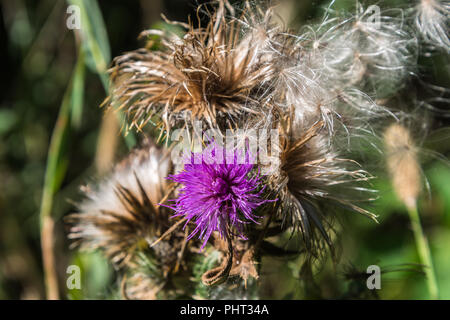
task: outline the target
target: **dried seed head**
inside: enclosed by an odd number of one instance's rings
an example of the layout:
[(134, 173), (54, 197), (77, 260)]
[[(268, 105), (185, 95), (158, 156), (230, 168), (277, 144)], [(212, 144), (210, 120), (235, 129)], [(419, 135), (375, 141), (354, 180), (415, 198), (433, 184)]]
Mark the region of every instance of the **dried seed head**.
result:
[(87, 187), (83, 189), (86, 198), (79, 206), (79, 212), (70, 215), (68, 219), (72, 224), (70, 231), (69, 238), (75, 240), (74, 244), (86, 249), (101, 249), (114, 264), (119, 267), (131, 263), (136, 251), (147, 247), (152, 241), (169, 227), (169, 216), (166, 208), (155, 206), (170, 192), (168, 182), (164, 179), (170, 171), (170, 160), (164, 152), (153, 145), (148, 145), (143, 148), (132, 152), (129, 157), (117, 165), (112, 174), (96, 188)]
[(397, 195), (404, 204), (409, 208), (414, 208), (421, 189), (421, 185), (420, 168), (417, 157), (417, 149), (412, 139), (408, 130), (402, 125), (396, 123), (389, 126), (384, 133), (384, 141), (386, 149), (387, 165), (391, 178), (393, 187)]
[[(256, 29), (243, 35), (243, 25), (250, 22), (241, 17), (242, 21), (233, 16), (234, 11), (226, 0), (220, 0), (206, 28), (176, 23), (185, 27), (188, 32), (181, 38), (174, 34), (156, 30), (145, 31), (142, 35), (158, 35), (161, 39), (161, 49), (155, 50), (141, 49), (116, 58), (112, 70), (113, 89), (109, 104), (117, 101), (129, 117), (131, 127), (141, 128), (153, 117), (157, 117), (167, 130), (181, 122), (190, 123), (194, 120), (201, 120), (211, 127), (227, 128), (232, 127), (244, 116), (259, 115), (270, 107), (270, 85), (274, 73), (271, 69), (271, 63), (260, 48), (266, 37)], [(226, 18), (227, 9), (232, 18)]]
[[(298, 34), (285, 32), (283, 37), (279, 36), (270, 38), (270, 45), (266, 49), (274, 59), (277, 70), (275, 104), (287, 111), (294, 105), (296, 118), (302, 128), (314, 121), (323, 120), (330, 135), (347, 135), (346, 139), (372, 129), (371, 124), (393, 114), (388, 108), (377, 104), (380, 99), (392, 96), (401, 88), (405, 80), (415, 69), (417, 61), (417, 39), (407, 28), (402, 15), (391, 12), (379, 12), (376, 22), (370, 21), (370, 11), (357, 4), (357, 13), (353, 15), (333, 16), (328, 12), (321, 23), (308, 25)], [(342, 128), (342, 132), (336, 132)]]
[(330, 217), (323, 214), (321, 209), (330, 202), (368, 216), (375, 220), (375, 216), (355, 204), (359, 201), (371, 199), (366, 195), (371, 191), (360, 185), (368, 181), (371, 177), (366, 171), (362, 170), (355, 161), (339, 158), (333, 148), (330, 138), (326, 133), (323, 121), (319, 121), (304, 129), (302, 134), (299, 128), (292, 130), (292, 124), (281, 124), (280, 129), (283, 133), (281, 137), (281, 163), (280, 172), (269, 176), (269, 184), (276, 195), (281, 200), (278, 214), (285, 227), (293, 227), (294, 231), (300, 231), (309, 252), (314, 253), (323, 246), (321, 239), (325, 239), (327, 244), (331, 246), (331, 240), (328, 234)]

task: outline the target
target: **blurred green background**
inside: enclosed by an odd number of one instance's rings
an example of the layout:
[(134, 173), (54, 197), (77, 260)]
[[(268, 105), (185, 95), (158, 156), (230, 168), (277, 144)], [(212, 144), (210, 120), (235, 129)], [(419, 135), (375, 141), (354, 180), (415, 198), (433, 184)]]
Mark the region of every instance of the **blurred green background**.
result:
[[(0, 5), (1, 71), (0, 98), (0, 299), (45, 299), (45, 292), (40, 243), (40, 215), (51, 212), (55, 220), (55, 254), (61, 297), (72, 299), (118, 298), (116, 276), (108, 264), (99, 254), (82, 254), (70, 249), (63, 217), (75, 208), (73, 203), (80, 199), (79, 186), (104, 174), (115, 159), (120, 159), (134, 143), (133, 136), (124, 139), (120, 133), (120, 126), (113, 116), (106, 116), (99, 106), (105, 97), (108, 87), (105, 69), (111, 58), (144, 45), (137, 37), (141, 31), (150, 27), (165, 28), (159, 13), (163, 13), (171, 20), (187, 21), (188, 15), (195, 16), (195, 1), (179, 0), (82, 1), (44, 0), (1, 0)], [(314, 283), (304, 283), (298, 261), (272, 260), (261, 272), (261, 298), (291, 299), (310, 298), (354, 298), (419, 299), (428, 297), (423, 275), (420, 271), (414, 240), (404, 208), (396, 199), (383, 172), (383, 164), (380, 160), (375, 184), (381, 191), (373, 209), (379, 216), (380, 225), (354, 213), (342, 213), (339, 218), (341, 260), (336, 268), (330, 261), (322, 264)], [(442, 298), (450, 299), (450, 170), (444, 162), (424, 154), (423, 169), (431, 187), (429, 196), (424, 195), (420, 209), (424, 230), (429, 238)], [(284, 0), (279, 9), (280, 15), (293, 26), (303, 25), (308, 19), (320, 17), (330, 1), (306, 1)], [(421, 74), (431, 83), (449, 88), (449, 57), (437, 54), (423, 60)], [(85, 35), (77, 35), (66, 27), (67, 8), (71, 3), (80, 5), (91, 27)], [(82, 290), (66, 290), (66, 267), (72, 263), (82, 267)], [(382, 289), (375, 292), (366, 289), (367, 267), (374, 264), (379, 265), (382, 271)], [(442, 131), (425, 142), (447, 156), (450, 149), (448, 132)], [(383, 7), (398, 6), (408, 9), (410, 1), (391, 0), (384, 3)], [(354, 0), (337, 0), (336, 8), (353, 10)], [(448, 118), (432, 114), (436, 128), (448, 125)], [(297, 281), (282, 278), (283, 274), (293, 276)]]

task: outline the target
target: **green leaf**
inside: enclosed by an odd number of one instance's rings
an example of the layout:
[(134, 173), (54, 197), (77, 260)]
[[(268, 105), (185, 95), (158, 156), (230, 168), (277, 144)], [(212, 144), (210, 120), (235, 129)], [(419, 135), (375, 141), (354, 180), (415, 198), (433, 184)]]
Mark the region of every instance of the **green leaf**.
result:
[[(82, 47), (87, 57), (86, 63), (90, 69), (100, 75), (105, 73), (111, 58), (109, 43), (106, 30), (101, 12), (98, 5), (97, 1), (93, 0), (88, 1), (84, 0), (69, 0), (70, 3), (79, 7), (81, 16), (81, 33), (80, 31)], [(102, 81), (107, 88), (107, 77), (102, 77)]]
[(72, 125), (77, 128), (79, 128), (81, 124), (82, 118), (84, 99), (85, 74), (85, 60), (84, 51), (80, 50), (79, 57), (75, 69), (73, 80), (73, 84), (71, 96), (71, 111)]
[(17, 117), (16, 113), (12, 110), (6, 109), (2, 109), (4, 110), (0, 110), (0, 135), (7, 133), (17, 122)]
[[(40, 219), (41, 241), (44, 241), (43, 235), (46, 229), (46, 224), (47, 218), (52, 216), (54, 196), (59, 189), (66, 173), (69, 161), (67, 156), (68, 140), (70, 135), (71, 125), (72, 96), (74, 79), (77, 70), (74, 70), (71, 81), (66, 90), (63, 98), (56, 123), (52, 135), (48, 152), (46, 168), (42, 195), (40, 211), (39, 215)], [(46, 284), (47, 286), (47, 277), (56, 279), (56, 275), (51, 275), (51, 268), (45, 269)], [(78, 64), (83, 64), (83, 55), (78, 55)], [(48, 296), (50, 291), (48, 286)]]
[[(109, 81), (107, 73), (107, 69), (111, 59), (110, 47), (104, 22), (97, 0), (67, 0), (70, 4), (78, 6), (80, 8), (81, 20), (81, 46), (86, 56), (86, 63), (89, 68), (98, 74), (107, 95), (109, 91)], [(124, 137), (126, 143), (129, 148), (132, 148), (136, 143), (136, 137), (131, 133), (127, 133)], [(125, 118), (122, 112), (118, 111), (117, 114), (118, 120), (123, 124)]]

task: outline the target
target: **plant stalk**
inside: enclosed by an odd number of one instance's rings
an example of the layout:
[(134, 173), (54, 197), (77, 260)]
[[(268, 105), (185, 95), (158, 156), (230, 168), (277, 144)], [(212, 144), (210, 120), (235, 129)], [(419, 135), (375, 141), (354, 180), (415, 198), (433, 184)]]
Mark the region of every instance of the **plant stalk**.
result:
[(416, 205), (412, 206), (408, 206), (407, 210), (409, 215), (410, 220), (420, 260), (423, 265), (425, 265), (425, 272), (428, 290), (430, 295), (430, 299), (439, 299), (439, 292), (433, 264), (432, 259), (431, 253), (427, 239), (424, 233), (421, 225), (419, 213)]

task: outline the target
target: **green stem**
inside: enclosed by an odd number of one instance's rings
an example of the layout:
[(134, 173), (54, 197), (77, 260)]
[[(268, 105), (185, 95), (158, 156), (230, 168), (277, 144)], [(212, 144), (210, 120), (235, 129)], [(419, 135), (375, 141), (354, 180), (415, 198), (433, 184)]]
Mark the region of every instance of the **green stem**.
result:
[(439, 293), (435, 274), (432, 260), (431, 253), (427, 240), (423, 232), (418, 211), (417, 206), (413, 206), (407, 208), (413, 231), (417, 249), (418, 251), (420, 260), (423, 265), (425, 265), (425, 271), (427, 284), (431, 299), (439, 299)]
[(65, 156), (64, 145), (70, 132), (71, 110), (71, 102), (73, 79), (84, 63), (84, 59), (81, 53), (78, 58), (77, 66), (64, 95), (54, 130), (53, 131), (48, 153), (42, 196), (40, 211), (40, 237), (46, 293), (47, 300), (59, 300), (59, 293), (58, 278), (55, 263), (56, 261), (54, 249), (54, 218), (52, 213), (54, 197), (60, 186), (66, 171), (67, 160)]

